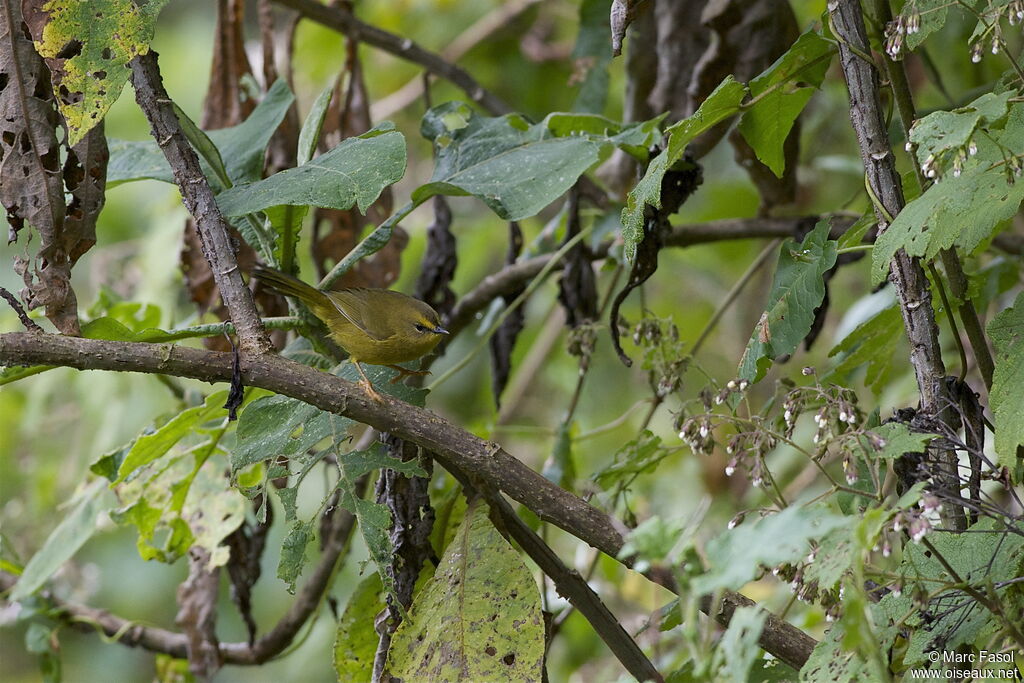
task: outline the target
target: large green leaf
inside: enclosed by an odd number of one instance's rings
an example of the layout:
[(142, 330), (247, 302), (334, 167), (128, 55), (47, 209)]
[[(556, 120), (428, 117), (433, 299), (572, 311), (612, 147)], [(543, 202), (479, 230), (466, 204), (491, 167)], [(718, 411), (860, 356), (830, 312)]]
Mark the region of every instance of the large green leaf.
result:
[[(208, 136), (220, 152), (228, 174), (233, 183), (251, 182), (261, 176), (264, 154), (270, 139), (280, 124), (295, 98), (284, 80), (277, 80), (247, 119), (237, 126), (209, 131)], [(143, 179), (153, 179), (174, 184), (173, 176), (164, 156), (155, 141), (133, 141), (111, 140), (107, 180), (108, 186)], [(207, 178), (213, 178), (212, 170), (201, 160)]]
[(379, 641), (379, 637), (374, 628), (373, 620), (366, 617), (378, 614), (384, 607), (384, 591), (379, 575), (373, 574), (362, 580), (350, 598), (341, 617), (338, 621), (334, 649), (334, 668), (339, 681), (356, 681), (371, 680), (375, 654)]
[(113, 483), (119, 484), (135, 471), (161, 457), (198, 426), (219, 415), (227, 415), (224, 406), (228, 391), (218, 391), (208, 396), (203, 405), (188, 408), (175, 416), (153, 432), (138, 437), (119, 466), (117, 478)]
[(108, 508), (111, 501), (104, 494), (107, 489), (98, 481), (93, 481), (81, 494), (76, 505), (49, 536), (42, 546), (28, 562), (7, 598), (11, 602), (16, 602), (29, 596), (37, 590), (92, 536), (96, 529), (96, 520), (100, 512)]
[(156, 19), (167, 0), (151, 0), (142, 4), (131, 0), (50, 0), (44, 3), (38, 0), (26, 8), (26, 19), (32, 21), (45, 20), (40, 31), (36, 25), (35, 35), (40, 38), (35, 44), (36, 49), (47, 61), (53, 76), (54, 91), (62, 94), (57, 99), (58, 106), (68, 125), (70, 146), (76, 145), (103, 117), (117, 99), (130, 73), (127, 65), (135, 56), (147, 53), (154, 33)]
[(519, 555), (491, 525), (486, 505), (478, 501), (471, 504), (464, 522), (446, 551), (434, 576), (416, 597), (412, 610), (393, 635), (387, 667), (393, 676), (408, 681), (540, 681), (543, 675), (544, 629), (539, 592), (530, 571)]
[(678, 122), (665, 131), (669, 141), (664, 151), (652, 160), (644, 176), (628, 195), (626, 207), (622, 210), (622, 223), (626, 258), (631, 261), (635, 255), (636, 248), (643, 236), (643, 217), (645, 206), (649, 204), (661, 208), (661, 186), (665, 173), (681, 160), (688, 144), (701, 133), (738, 112), (740, 104), (747, 93), (746, 86), (729, 76), (712, 92), (693, 115)]
[(1014, 460), (1018, 447), (1024, 444), (1024, 293), (1019, 293), (1013, 306), (1001, 312), (989, 324), (987, 329), (995, 350), (995, 366), (992, 388), (989, 395), (990, 406), (994, 415), (995, 433), (995, 450), (1000, 462), (1008, 467)]
[(349, 209), (355, 206), (364, 213), (386, 187), (398, 181), (404, 175), (406, 162), (405, 136), (393, 129), (393, 124), (385, 123), (360, 136), (346, 139), (334, 148), (299, 167), (282, 171), (262, 180), (236, 186), (218, 195), (218, 203), (225, 216), (240, 216), (280, 205), (304, 205), (338, 209)]
[(431, 181), (415, 190), (412, 199), (418, 204), (435, 195), (474, 195), (505, 220), (520, 220), (534, 215), (568, 190), (582, 174), (599, 160), (603, 144), (589, 136), (553, 137), (545, 124), (530, 125), (522, 116), (515, 114), (492, 118), (478, 115), (462, 102), (450, 102), (430, 110), (423, 118), (421, 133), (434, 144), (436, 162)]
[(760, 161), (770, 168), (776, 176), (781, 177), (785, 166), (783, 145), (796, 119), (813, 94), (814, 90), (820, 86), (828, 69), (835, 46), (815, 32), (811, 31), (804, 34), (770, 67), (750, 82), (749, 87), (754, 104), (743, 113), (737, 128), (754, 151)]
[(988, 127), (1005, 119), (1013, 92), (1009, 91), (1000, 94), (988, 92), (967, 105), (950, 111), (939, 110), (915, 122), (910, 131), (910, 139), (919, 162), (923, 165), (932, 157), (933, 161), (946, 153), (969, 148), (969, 144), (976, 130), (980, 127)]
[(975, 136), (978, 153), (967, 158), (958, 177), (950, 171), (914, 201), (908, 203), (878, 240), (873, 251), (872, 280), (877, 284), (886, 278), (891, 259), (901, 247), (911, 256), (933, 259), (941, 250), (955, 245), (970, 253), (992, 236), (1000, 226), (1014, 216), (1024, 200), (1024, 182), (1009, 183), (1004, 150), (1024, 150), (1024, 103), (1012, 105), (1003, 131), (991, 131), (985, 136)]
[[(935, 534), (931, 536), (931, 548), (916, 544), (906, 544), (900, 572), (912, 582), (921, 576), (923, 585), (932, 591), (950, 579), (948, 565), (961, 577), (975, 585), (987, 586), (986, 590), (1007, 615), (1020, 614), (1022, 596), (1014, 583), (1021, 575), (1024, 564), (1024, 527), (1017, 521), (1014, 534), (1002, 530), (1003, 522), (991, 518), (980, 521), (964, 534)], [(952, 652), (961, 646), (974, 644), (980, 634), (998, 630), (999, 621), (973, 598), (958, 588), (950, 588), (942, 595), (933, 598), (933, 605), (941, 605), (943, 609), (925, 612), (915, 608), (915, 594), (906, 590), (899, 594), (889, 593), (878, 606), (893, 619), (903, 619), (899, 624), (900, 628), (911, 633), (902, 664), (907, 667), (926, 666), (937, 642), (942, 643), (942, 650)]]
[(848, 518), (834, 514), (821, 507), (805, 507), (795, 505), (753, 522), (748, 522), (725, 532), (708, 543), (706, 553), (710, 567), (706, 573), (694, 578), (693, 589), (700, 594), (707, 594), (721, 588), (738, 589), (755, 577), (760, 565), (773, 566), (803, 558), (807, 553), (811, 539), (820, 538), (833, 529), (849, 523)]
[(753, 332), (739, 366), (738, 373), (739, 378), (755, 381), (761, 379), (772, 361), (781, 356), (793, 353), (810, 330), (815, 316), (815, 310), (822, 302), (825, 291), (823, 276), (835, 263), (837, 255), (836, 242), (828, 239), (829, 221), (821, 221), (800, 245), (791, 239), (783, 243), (766, 310)]

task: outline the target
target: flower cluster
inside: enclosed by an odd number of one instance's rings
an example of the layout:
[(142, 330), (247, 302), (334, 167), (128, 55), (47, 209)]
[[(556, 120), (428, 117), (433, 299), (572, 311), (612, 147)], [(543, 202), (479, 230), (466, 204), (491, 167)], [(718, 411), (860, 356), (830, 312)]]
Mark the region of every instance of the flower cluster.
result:
[(689, 356), (684, 353), (683, 344), (680, 340), (678, 329), (671, 320), (644, 318), (634, 328), (632, 339), (635, 344), (645, 348), (643, 366), (650, 374), (651, 381), (659, 398), (663, 398), (681, 389), (683, 376), (689, 361)]
[(590, 360), (595, 349), (598, 332), (597, 327), (591, 323), (584, 323), (570, 330), (567, 341), (568, 353), (572, 355), (580, 358), (580, 372), (585, 373), (589, 367)]
[(920, 32), (921, 18), (920, 14), (913, 5), (911, 9), (907, 14), (898, 15), (894, 20), (889, 22), (885, 29), (885, 39), (884, 48), (890, 59), (897, 61), (902, 58), (902, 49), (905, 36)]

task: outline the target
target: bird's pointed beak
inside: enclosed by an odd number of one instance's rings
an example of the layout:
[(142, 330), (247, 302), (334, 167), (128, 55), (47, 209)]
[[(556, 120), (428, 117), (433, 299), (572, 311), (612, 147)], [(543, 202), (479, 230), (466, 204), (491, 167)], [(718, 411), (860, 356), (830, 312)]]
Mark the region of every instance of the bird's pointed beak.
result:
[(439, 326), (437, 326), (431, 330), (433, 333), (443, 335), (447, 335), (449, 334), (448, 330), (445, 329)]

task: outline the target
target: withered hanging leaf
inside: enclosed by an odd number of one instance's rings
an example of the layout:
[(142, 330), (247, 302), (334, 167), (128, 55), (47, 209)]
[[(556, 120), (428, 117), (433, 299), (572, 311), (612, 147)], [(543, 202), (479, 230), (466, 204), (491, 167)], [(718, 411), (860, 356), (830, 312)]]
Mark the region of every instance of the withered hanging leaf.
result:
[[(312, 254), (318, 275), (321, 279), (333, 265), (341, 261), (358, 243), (366, 227), (381, 225), (390, 215), (393, 208), (393, 196), (390, 188), (386, 188), (364, 216), (355, 208), (348, 210), (317, 209), (314, 215)], [(322, 151), (332, 148), (346, 138), (362, 134), (372, 128), (368, 95), (358, 54), (358, 43), (350, 40), (347, 44), (346, 70), (348, 77), (344, 91), (341, 78), (336, 81), (335, 90), (324, 121), (319, 146)], [(396, 228), (389, 243), (371, 257), (364, 259), (334, 283), (336, 289), (361, 286), (386, 288), (395, 282), (400, 274), (401, 254), (408, 242), (407, 234), (400, 228)]]
[(432, 306), (441, 316), (443, 320), (447, 318), (453, 309), (456, 298), (450, 286), (457, 266), (456, 240), (450, 229), (452, 215), (445, 196), (438, 195), (433, 198), (434, 219), (427, 231), (427, 245), (414, 295)]
[(205, 98), (201, 126), (205, 131), (229, 127), (240, 123), (254, 110), (256, 103), (242, 88), (242, 78), (252, 75), (252, 69), (245, 51), (243, 30), (245, 4), (244, 0), (217, 0), (217, 18), (209, 87)]
[[(558, 299), (566, 313), (566, 319), (570, 328), (575, 328), (582, 324), (596, 320), (598, 316), (598, 296), (590, 251), (584, 241), (580, 241), (563, 257), (564, 267), (559, 282)], [(575, 186), (568, 195), (567, 209), (568, 215), (567, 222), (566, 241), (573, 239), (580, 232), (579, 201), (579, 190)]]
[[(266, 538), (273, 521), (273, 506), (266, 506), (266, 519), (262, 522), (245, 522), (224, 540), (230, 551), (229, 561), (226, 566), (230, 581), (230, 594), (240, 613), (247, 627), (249, 645), (255, 641), (256, 624), (252, 614), (252, 588), (261, 576), (261, 562), (266, 543)], [(252, 500), (254, 511), (262, 505), (262, 498), (258, 497)]]
[[(290, 87), (292, 83), (291, 64), (292, 43), (299, 16), (296, 12), (290, 17), (283, 16), (283, 11), (277, 12), (269, 0), (259, 0), (257, 10), (263, 60), (263, 82), (267, 88), (278, 80), (278, 53), (280, 44), (285, 72), (285, 78)], [(295, 167), (297, 163), (297, 151), (300, 126), (297, 104), (293, 102), (287, 111), (284, 119), (271, 139), (267, 149), (266, 166), (266, 175), (268, 176), (285, 169)]]
[(609, 323), (613, 345), (620, 360), (628, 367), (632, 366), (632, 361), (621, 348), (619, 326), (619, 311), (622, 304), (631, 292), (649, 279), (658, 268), (658, 255), (663, 243), (663, 236), (669, 227), (669, 216), (678, 211), (681, 206), (703, 181), (701, 166), (695, 162), (687, 155), (681, 165), (683, 169), (666, 171), (662, 179), (660, 196), (662, 204), (661, 209), (656, 209), (648, 203), (644, 208), (643, 237), (637, 246), (635, 259), (628, 281), (612, 302)]
[[(511, 369), (511, 358), (517, 338), (525, 325), (525, 302), (509, 314), (495, 332), (489, 343), (492, 365), (492, 385), (496, 405), (499, 409), (501, 397), (508, 380)], [(505, 264), (510, 265), (515, 263), (522, 249), (523, 237), (519, 224), (513, 221), (509, 223), (509, 248)], [(526, 288), (525, 282), (504, 296), (505, 305), (509, 304), (518, 298)]]
[[(17, 233), (27, 223), (40, 233), (40, 247), (35, 257), (15, 257), (14, 266), (26, 285), (20, 294), (30, 309), (45, 305), (47, 316), (62, 333), (76, 335), (80, 332), (77, 314), (77, 300), (70, 284), (71, 267), (95, 242), (95, 222), (103, 201), (108, 154), (102, 129), (97, 129), (68, 152), (64, 169), (60, 168), (60, 146), (55, 132), (61, 124), (50, 82), (50, 73), (28, 37), (22, 30), (21, 2), (7, 2), (0, 6), (0, 130), (0, 199), (8, 213), (9, 241), (17, 240)], [(70, 207), (65, 205), (65, 183), (72, 200)]]

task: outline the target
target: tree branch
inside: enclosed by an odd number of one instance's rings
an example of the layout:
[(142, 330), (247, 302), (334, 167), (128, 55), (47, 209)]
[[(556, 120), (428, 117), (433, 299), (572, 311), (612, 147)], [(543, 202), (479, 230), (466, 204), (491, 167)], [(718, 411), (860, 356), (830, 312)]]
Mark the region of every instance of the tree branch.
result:
[[(616, 559), (624, 543), (621, 523), (532, 470), (495, 443), (478, 438), (428, 410), (406, 404), (386, 395), (379, 402), (369, 398), (357, 385), (340, 378), (272, 355), (241, 358), (241, 372), (247, 386), (260, 387), (304, 401), (318, 408), (350, 418), (415, 443), (435, 454), (438, 463), (452, 471), (460, 470), (509, 495), (543, 519)], [(232, 371), (231, 354), (168, 345), (96, 340), (19, 332), (0, 334), (0, 365), (44, 364), (89, 369), (168, 374), (211, 382), (230, 382)], [(797, 628), (778, 620), (774, 628), (766, 628), (760, 640), (762, 648), (797, 668), (804, 664), (816, 642)], [(225, 645), (225, 661), (236, 663), (258, 663), (250, 656), (244, 660), (234, 648)], [(724, 599), (727, 604), (742, 605), (748, 602), (743, 596), (728, 591)], [(652, 576), (668, 588), (675, 589), (670, 577)], [(712, 615), (721, 623), (728, 623), (728, 611)], [(184, 640), (179, 653), (184, 656)]]
[(437, 76), (446, 79), (464, 91), (470, 99), (492, 114), (499, 115), (508, 113), (512, 110), (501, 100), (482, 86), (465, 70), (447, 61), (439, 55), (423, 48), (410, 39), (404, 38), (363, 22), (342, 6), (327, 6), (313, 0), (273, 0), (278, 4), (298, 11), (303, 17), (344, 34), (353, 40), (365, 43), (401, 58), (418, 64)]
[(514, 511), (501, 495), (484, 487), (484, 495), (493, 513), (498, 516), (500, 525), (509, 535), (552, 581), (559, 594), (564, 597), (588, 620), (605, 643), (630, 674), (640, 681), (664, 681), (662, 676), (596, 593), (577, 571), (569, 569), (558, 556)]
[(271, 349), (269, 340), (261, 324), (252, 296), (241, 276), (226, 222), (217, 205), (212, 191), (200, 167), (198, 157), (185, 137), (161, 78), (156, 53), (152, 50), (131, 60), (132, 81), (138, 103), (150, 123), (152, 135), (168, 161), (185, 206), (194, 219), (204, 255), (210, 265), (214, 278), (238, 335), (241, 350), (245, 354), (260, 354)]
[[(766, 239), (795, 236), (801, 227), (825, 218), (833, 218), (833, 234), (838, 237), (855, 221), (851, 216), (822, 214), (802, 217), (776, 218), (725, 219), (703, 223), (672, 226), (664, 237), (664, 246), (669, 247), (683, 247), (742, 239)], [(468, 325), (496, 298), (505, 296), (536, 276), (547, 265), (550, 255), (542, 255), (512, 264), (493, 274), (488, 276), (459, 300), (447, 322), (447, 326), (453, 337)], [(607, 258), (611, 243), (604, 243), (592, 251), (595, 259)]]
[[(261, 637), (251, 646), (247, 642), (219, 643), (219, 652), (224, 664), (245, 665), (260, 665), (284, 651), (293, 641), (300, 628), (318, 607), (333, 575), (335, 566), (346, 546), (354, 526), (355, 516), (344, 510), (338, 510), (320, 560), (307, 581), (300, 590), (288, 611), (269, 632)], [(188, 637), (184, 634), (156, 627), (143, 626), (101, 609), (72, 602), (62, 601), (51, 596), (49, 601), (63, 612), (65, 619), (72, 628), (87, 634), (99, 629), (107, 636), (128, 647), (137, 647), (183, 659), (187, 657)], [(17, 581), (17, 577), (0, 570), (0, 594), (9, 591)]]
[[(881, 103), (879, 75), (874, 63), (864, 58), (870, 51), (859, 0), (836, 0), (829, 3), (830, 14), (839, 44), (840, 60), (850, 97), (850, 118), (857, 136), (866, 175), (881, 233), (904, 207), (905, 201)], [(918, 261), (901, 249), (891, 260), (890, 279), (895, 288), (911, 350), (911, 363), (914, 368), (920, 396), (920, 407), (924, 413), (942, 421), (952, 403), (945, 385), (945, 371), (927, 278)], [(936, 489), (952, 498), (959, 492), (956, 454), (946, 449), (938, 454), (939, 466), (933, 474)], [(943, 507), (942, 518), (947, 527), (960, 530), (967, 525), (963, 510), (950, 502)]]

